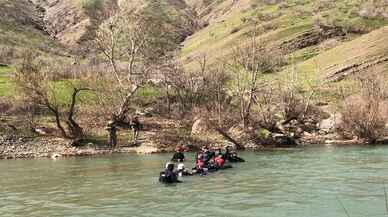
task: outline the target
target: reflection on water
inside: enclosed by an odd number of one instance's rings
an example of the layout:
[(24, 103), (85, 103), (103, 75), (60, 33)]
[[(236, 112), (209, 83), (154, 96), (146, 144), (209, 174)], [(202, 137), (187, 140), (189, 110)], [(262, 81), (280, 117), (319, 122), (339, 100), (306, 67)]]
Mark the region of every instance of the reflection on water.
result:
[(35, 160), (0, 161), (0, 171), (2, 175), (0, 182), (0, 217), (27, 216), (91, 216), (95, 217), (112, 216), (239, 216), (256, 216), (271, 217), (294, 216), (299, 217), (310, 216), (347, 216), (340, 203), (342, 203), (351, 216), (386, 216), (383, 185), (388, 182), (388, 147), (364, 148), (359, 147), (333, 148), (320, 147), (304, 149), (275, 151), (260, 153), (247, 152), (240, 154), (249, 162), (241, 164), (234, 164), (235, 168), (210, 175), (206, 177), (192, 177), (184, 178), (184, 183), (172, 186), (158, 184), (158, 174), (170, 156), (164, 154), (148, 156), (122, 155), (103, 157), (68, 159), (54, 161), (46, 159)]

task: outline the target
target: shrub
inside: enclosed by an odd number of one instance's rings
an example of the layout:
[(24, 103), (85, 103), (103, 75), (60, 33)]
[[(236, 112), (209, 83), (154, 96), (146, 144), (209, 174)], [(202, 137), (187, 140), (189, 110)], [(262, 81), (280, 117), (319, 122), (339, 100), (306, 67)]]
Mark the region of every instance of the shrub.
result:
[(103, 5), (103, 0), (83, 0), (82, 5), (83, 8), (90, 12), (96, 11), (102, 9)]
[(388, 104), (384, 100), (385, 90), (380, 81), (369, 79), (362, 80), (362, 89), (361, 94), (349, 97), (345, 100), (342, 110), (342, 122), (338, 124), (337, 129), (340, 134), (347, 138), (351, 138), (356, 137), (372, 143), (383, 136), (385, 132), (385, 126), (388, 121), (388, 112), (387, 114)]
[(17, 58), (17, 54), (16, 49), (12, 47), (4, 46), (5, 47), (0, 47), (0, 64), (8, 65), (11, 64), (14, 58)]
[(386, 113), (383, 109), (387, 107), (386, 104), (382, 104), (382, 103), (375, 99), (367, 99), (363, 97), (357, 96), (346, 100), (342, 113), (343, 113), (343, 120), (339, 125), (338, 129), (343, 136), (347, 138), (351, 138), (355, 136), (359, 138), (370, 142), (374, 142), (384, 134), (385, 125), (388, 119)]

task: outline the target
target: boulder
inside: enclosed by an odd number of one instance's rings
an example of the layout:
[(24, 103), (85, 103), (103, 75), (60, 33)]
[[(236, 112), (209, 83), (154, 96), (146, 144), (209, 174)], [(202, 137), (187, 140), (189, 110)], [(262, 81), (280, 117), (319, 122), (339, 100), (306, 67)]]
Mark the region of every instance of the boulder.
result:
[(341, 120), (341, 115), (339, 114), (333, 115), (333, 114), (327, 119), (325, 119), (319, 122), (318, 127), (320, 131), (325, 133), (329, 133), (334, 131), (336, 126)]
[(195, 120), (192, 126), (191, 135), (198, 135), (203, 133), (207, 131), (208, 129), (206, 122), (202, 119), (199, 119)]

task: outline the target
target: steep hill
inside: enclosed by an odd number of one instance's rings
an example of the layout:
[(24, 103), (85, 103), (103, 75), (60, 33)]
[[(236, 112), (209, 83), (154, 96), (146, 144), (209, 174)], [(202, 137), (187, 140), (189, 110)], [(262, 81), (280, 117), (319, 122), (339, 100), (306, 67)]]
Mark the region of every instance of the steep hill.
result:
[(332, 81), (341, 81), (350, 75), (354, 75), (371, 72), (383, 72), (388, 74), (388, 44), (385, 42), (388, 41), (388, 26), (386, 26), (348, 42), (346, 42), (329, 50), (324, 52), (313, 58), (303, 62), (298, 65), (299, 70), (303, 73), (314, 71), (314, 67), (320, 66), (320, 77), (325, 80)]
[(17, 0), (12, 1), (0, 0), (0, 63), (5, 64), (10, 64), (14, 63), (16, 59), (20, 58), (25, 49), (31, 49), (38, 53), (48, 56), (54, 55), (61, 56), (68, 56), (66, 49), (57, 41), (52, 38), (46, 31), (44, 23), (44, 10), (40, 7), (29, 1)]
[[(46, 37), (63, 45), (67, 48), (76, 49), (80, 47), (93, 36), (94, 30), (111, 16), (115, 14), (118, 8), (127, 5), (136, 8), (140, 8), (147, 3), (152, 2), (148, 0), (125, 1), (115, 0), (16, 0), (12, 1), (6, 0), (0, 0), (0, 30), (9, 33), (3, 36), (0, 45), (8, 45), (5, 40), (9, 39), (11, 34), (21, 38), (25, 37), (34, 39), (38, 38), (47, 43)], [(181, 34), (183, 39), (192, 34), (198, 29), (192, 16), (192, 12), (184, 0), (164, 0), (157, 2), (170, 17), (177, 22), (177, 31)], [(29, 44), (21, 39), (20, 41), (15, 41), (12, 46)]]
[[(388, 24), (388, 3), (382, 0), (378, 0), (366, 2), (361, 0), (340, 0), (336, 1), (326, 0), (311, 1), (289, 0), (219, 0), (215, 1), (203, 0), (163, 0), (158, 2), (168, 14), (176, 23), (176, 30), (184, 41), (182, 45), (181, 58), (187, 67), (195, 67), (196, 58), (205, 54), (211, 63), (216, 63), (216, 60), (229, 55), (232, 47), (239, 43), (245, 43), (253, 28), (252, 21), (256, 22), (260, 41), (271, 47), (282, 50), (297, 62), (304, 62), (331, 49), (342, 45), (374, 30)], [(0, 47), (6, 55), (10, 48), (17, 50), (27, 47), (33, 48), (43, 53), (54, 53), (58, 55), (67, 55), (63, 50), (80, 47), (84, 41), (89, 39), (95, 29), (110, 16), (123, 4), (130, 4), (134, 7), (141, 7), (150, 0), (134, 0), (130, 1), (118, 0), (18, 0), (11, 1), (5, 0), (0, 0)]]
[(256, 22), (260, 41), (267, 45), (282, 49), (285, 53), (294, 55), (298, 61), (303, 61), (331, 48), (358, 37), (380, 27), (388, 24), (387, 3), (383, 1), (366, 2), (357, 0), (351, 1), (344, 0), (334, 1), (327, 0), (313, 1), (301, 1), (295, 0), (277, 1), (255, 0), (223, 0), (214, 2), (210, 1), (189, 1), (202, 15), (201, 19), (208, 20), (209, 25), (198, 32), (185, 41), (181, 56), (186, 64), (191, 65), (197, 57), (206, 54), (211, 62), (230, 53), (231, 48), (238, 43), (244, 43), (253, 28), (252, 21)]

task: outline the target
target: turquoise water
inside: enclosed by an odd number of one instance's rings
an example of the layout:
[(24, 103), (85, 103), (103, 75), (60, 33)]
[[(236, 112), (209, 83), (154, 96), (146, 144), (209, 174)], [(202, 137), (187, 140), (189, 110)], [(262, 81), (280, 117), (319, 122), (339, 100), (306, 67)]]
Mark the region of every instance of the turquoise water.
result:
[(47, 159), (35, 160), (14, 160), (0, 161), (0, 217), (30, 216), (34, 217), (57, 216), (107, 217), (116, 216), (204, 216), (224, 217), (245, 216), (279, 217), (288, 216), (302, 217), (307, 216), (346, 217), (345, 208), (350, 216), (387, 216), (384, 193), (384, 184), (388, 182), (388, 147), (358, 147), (336, 148), (320, 147), (303, 149), (265, 152), (261, 153), (247, 152), (240, 154), (249, 162), (241, 164), (234, 164), (235, 168), (212, 174), (206, 177), (189, 177), (183, 179), (184, 183), (173, 186), (165, 186), (158, 183), (158, 174), (170, 156), (165, 154), (145, 156), (128, 155), (52, 160)]

